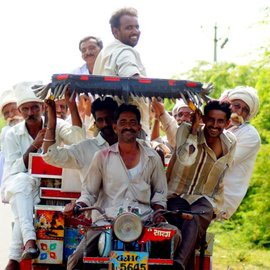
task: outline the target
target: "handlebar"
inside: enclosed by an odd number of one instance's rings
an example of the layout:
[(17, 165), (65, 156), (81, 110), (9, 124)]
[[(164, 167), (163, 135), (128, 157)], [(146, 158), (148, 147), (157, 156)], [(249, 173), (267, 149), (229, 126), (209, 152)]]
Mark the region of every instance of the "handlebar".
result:
[(80, 213), (87, 211), (97, 210), (100, 214), (104, 215), (105, 214), (105, 210), (100, 207), (95, 206), (97, 207), (92, 206), (94, 207), (87, 207), (79, 208), (76, 210), (79, 214)]
[[(182, 219), (189, 220), (193, 219), (193, 216), (196, 215), (200, 215), (205, 213), (205, 211), (200, 211), (194, 212), (196, 211), (175, 210), (157, 209), (159, 210), (154, 211), (152, 215), (153, 223), (158, 217), (162, 216), (166, 217), (166, 215), (171, 214), (175, 215), (179, 215)], [(84, 212), (87, 211), (97, 210), (105, 219), (110, 220), (112, 219), (107, 217), (104, 209), (100, 207), (96, 206), (92, 206), (90, 207), (74, 208), (74, 215), (79, 214)]]
[(189, 220), (193, 219), (194, 215), (200, 215), (205, 213), (205, 211), (196, 211), (198, 212), (193, 211), (177, 210), (173, 210), (159, 209), (155, 211), (152, 216), (153, 222), (155, 222), (155, 221), (158, 217), (162, 216), (166, 218), (166, 215), (170, 214), (174, 215), (178, 215), (181, 218), (185, 220)]

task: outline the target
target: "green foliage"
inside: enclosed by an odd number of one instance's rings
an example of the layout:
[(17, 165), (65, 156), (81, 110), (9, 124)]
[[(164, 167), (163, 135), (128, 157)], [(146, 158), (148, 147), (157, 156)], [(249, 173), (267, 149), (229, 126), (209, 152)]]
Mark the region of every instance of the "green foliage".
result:
[(172, 100), (166, 98), (165, 100), (164, 98), (164, 105), (167, 111), (172, 111), (173, 108), (175, 104)]
[(270, 87), (270, 68), (262, 68), (259, 74), (258, 79), (256, 84), (256, 88), (259, 89), (260, 102), (261, 106), (260, 112), (256, 118), (252, 122), (260, 131), (263, 143), (269, 143), (270, 141), (270, 91), (269, 93)]
[(0, 117), (0, 131), (6, 124), (4, 119)]
[(246, 239), (256, 245), (262, 246), (268, 248), (270, 248), (270, 182), (268, 178), (270, 171), (270, 144), (266, 145), (263, 145), (258, 156), (250, 187), (247, 195), (239, 209), (233, 220), (235, 224), (241, 224), (245, 227), (243, 231)]
[[(257, 68), (252, 65), (240, 66), (233, 63), (219, 62), (221, 63), (211, 64), (207, 62), (199, 62), (198, 65), (186, 73), (185, 76), (188, 79), (208, 83), (214, 83), (215, 89), (211, 96), (214, 98), (219, 98), (221, 93), (226, 89), (230, 89), (240, 85), (244, 85), (255, 86), (257, 79), (258, 75)], [(181, 77), (184, 75), (182, 73)]]

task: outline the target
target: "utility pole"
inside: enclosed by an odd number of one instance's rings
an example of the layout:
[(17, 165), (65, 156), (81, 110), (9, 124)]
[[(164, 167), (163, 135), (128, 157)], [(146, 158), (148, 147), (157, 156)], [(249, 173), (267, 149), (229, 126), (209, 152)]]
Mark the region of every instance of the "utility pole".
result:
[(218, 43), (217, 34), (217, 26), (215, 23), (214, 30), (214, 61), (216, 64), (217, 60), (217, 41)]
[[(218, 29), (217, 24), (215, 24), (214, 29), (214, 63), (218, 62), (217, 61), (217, 46), (219, 41), (221, 41), (221, 38), (218, 38), (217, 29)], [(229, 40), (227, 36), (223, 41), (220, 47), (220, 49), (223, 49)]]

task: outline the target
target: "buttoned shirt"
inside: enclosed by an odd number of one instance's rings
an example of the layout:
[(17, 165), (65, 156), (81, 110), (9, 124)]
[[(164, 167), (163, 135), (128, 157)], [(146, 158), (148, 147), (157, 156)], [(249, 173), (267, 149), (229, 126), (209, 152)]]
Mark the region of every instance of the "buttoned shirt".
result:
[(68, 146), (62, 147), (57, 147), (57, 144), (51, 145), (48, 149), (47, 153), (43, 155), (43, 159), (48, 163), (60, 167), (80, 170), (81, 176), (83, 180), (86, 174), (95, 153), (100, 150), (109, 146), (108, 142), (102, 137), (100, 133), (95, 137), (91, 139), (84, 140), (79, 143)]
[[(93, 75), (115, 76), (126, 77), (131, 77), (135, 75), (142, 77), (146, 77), (146, 72), (144, 67), (141, 61), (139, 53), (132, 47), (123, 43), (118, 40), (116, 40), (106, 47), (102, 49), (96, 59), (93, 71)], [(145, 102), (144, 98), (133, 97), (129, 99), (129, 103), (137, 106), (140, 111), (141, 115), (141, 122), (143, 130), (148, 134), (150, 133), (149, 122), (150, 124), (149, 115), (150, 110), (149, 107), (149, 101)], [(119, 102), (119, 98), (118, 101), (119, 103), (123, 103), (123, 101)]]
[(230, 218), (239, 206), (247, 191), (254, 166), (257, 154), (259, 150), (260, 146), (260, 137), (256, 129), (251, 124), (245, 123), (239, 126), (234, 126), (229, 129), (236, 137), (237, 141), (233, 164), (226, 172), (224, 176), (224, 202), (223, 209), (226, 213), (226, 218)]
[(71, 72), (71, 74), (80, 75), (89, 75), (91, 74), (88, 69), (86, 62), (85, 64), (80, 67), (77, 68)]
[[(95, 205), (103, 208), (108, 216), (115, 218), (120, 208), (126, 209), (130, 206), (139, 208), (143, 219), (146, 219), (152, 211), (151, 205), (157, 204), (166, 207), (167, 187), (165, 173), (160, 158), (156, 152), (152, 149), (142, 145), (139, 141), (138, 143), (140, 150), (141, 159), (143, 167), (140, 173), (132, 179), (129, 178), (129, 174), (120, 154), (118, 143), (111, 146), (96, 153), (90, 166), (89, 171), (82, 186), (82, 192), (81, 197), (76, 201), (83, 202), (89, 206)], [(93, 211), (92, 217), (95, 221), (99, 215), (96, 211)]]
[(115, 40), (110, 44), (101, 50), (95, 62), (93, 72), (94, 75), (114, 76), (129, 77), (133, 76), (136, 74), (140, 76), (146, 76), (145, 69), (141, 61), (139, 53), (132, 47), (123, 43), (119, 40)]
[[(175, 163), (170, 165), (172, 166), (168, 186), (168, 191), (169, 197), (179, 195), (187, 200), (190, 204), (202, 197), (206, 197), (210, 202), (217, 213), (221, 209), (215, 209), (218, 202), (223, 201), (223, 177), (226, 170), (232, 163), (236, 142), (235, 136), (231, 133), (225, 130), (220, 136), (223, 154), (220, 158), (217, 158), (213, 150), (207, 145), (204, 133), (203, 127), (199, 130), (197, 135), (193, 135), (190, 133), (191, 125), (183, 122), (178, 128), (176, 136), (176, 156)], [(194, 150), (191, 154), (190, 152), (190, 146), (193, 146)]]
[[(12, 176), (22, 172), (27, 172), (27, 169), (24, 163), (23, 156), (29, 147), (34, 141), (28, 132), (26, 125), (24, 120), (16, 125), (9, 129), (6, 135), (5, 140), (4, 154), (5, 158), (4, 173), (4, 177), (3, 182), (1, 188), (2, 199), (6, 198), (7, 201), (10, 196), (6, 196), (7, 186), (11, 187), (17, 184), (12, 181)], [(60, 145), (61, 141), (65, 144), (71, 144), (80, 141), (85, 137), (85, 133), (84, 128), (69, 125), (68, 123), (61, 119), (57, 119), (56, 133), (56, 144)], [(42, 118), (43, 122), (44, 124), (44, 118)]]

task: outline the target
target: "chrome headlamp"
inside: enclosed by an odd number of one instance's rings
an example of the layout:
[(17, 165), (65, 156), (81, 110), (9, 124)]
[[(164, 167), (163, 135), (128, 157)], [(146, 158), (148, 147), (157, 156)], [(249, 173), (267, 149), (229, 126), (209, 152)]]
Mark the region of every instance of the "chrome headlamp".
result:
[(134, 241), (138, 239), (142, 233), (143, 227), (142, 222), (140, 217), (135, 214), (128, 212), (130, 213), (124, 213), (118, 216), (115, 220), (113, 225), (113, 229), (114, 233), (118, 239), (124, 242), (130, 242)]

